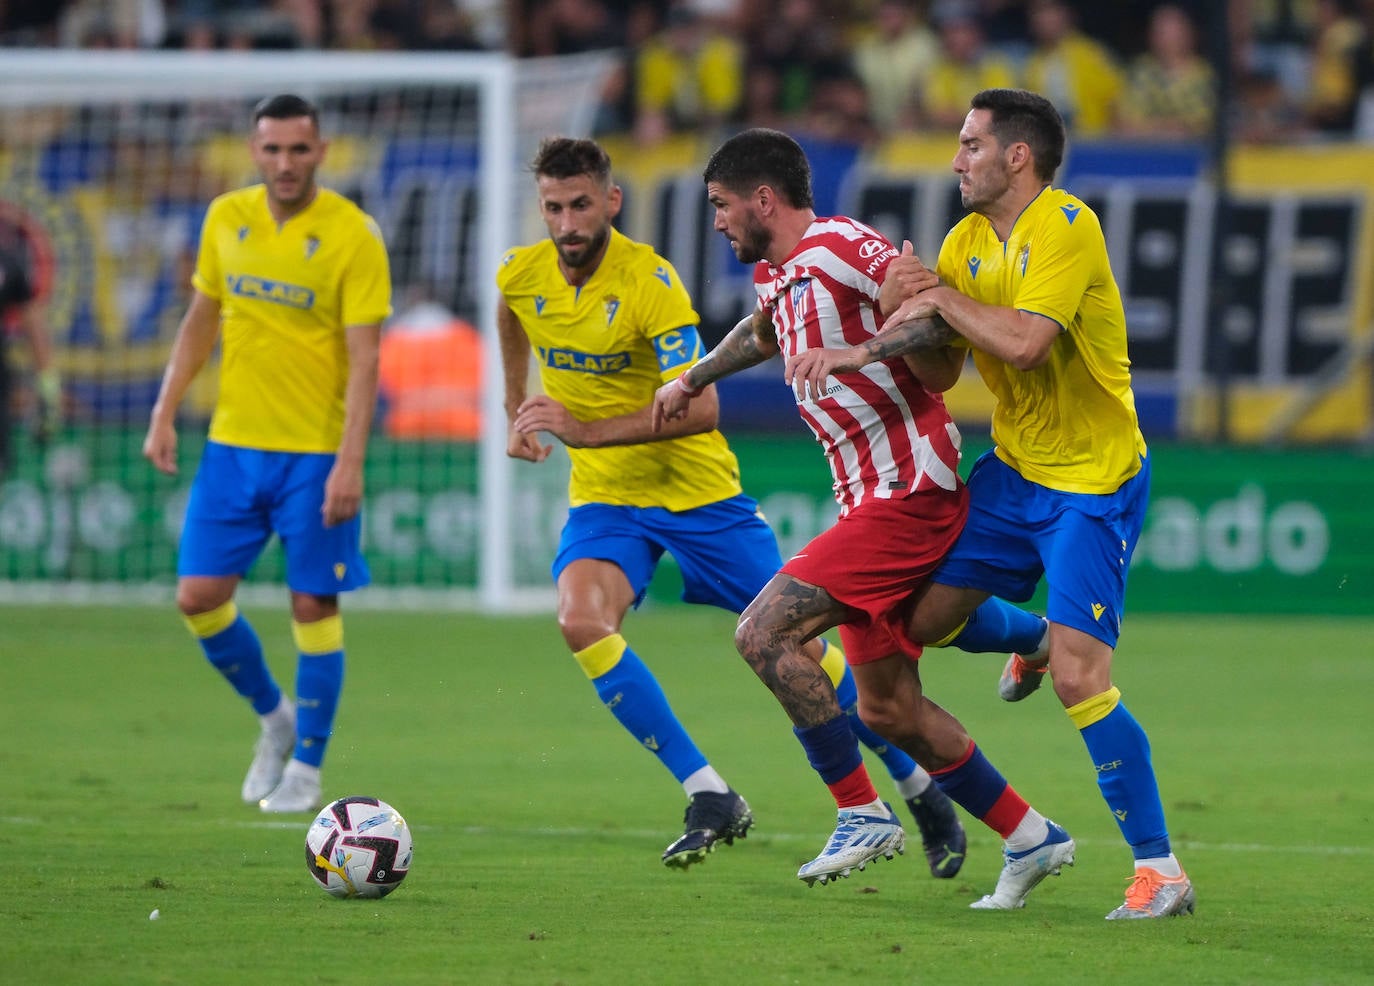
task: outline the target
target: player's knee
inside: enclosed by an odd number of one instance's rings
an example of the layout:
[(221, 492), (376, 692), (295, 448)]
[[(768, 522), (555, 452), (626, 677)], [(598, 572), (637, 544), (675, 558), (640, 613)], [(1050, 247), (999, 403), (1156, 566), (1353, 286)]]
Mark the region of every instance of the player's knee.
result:
[(582, 651), (603, 639), (617, 632), (617, 628), (598, 614), (575, 611), (568, 612), (560, 611), (558, 615), (558, 625), (567, 646), (574, 652)]
[(771, 651), (777, 651), (786, 633), (786, 629), (773, 626), (757, 616), (752, 617), (747, 613), (740, 617), (735, 630), (734, 641), (736, 650), (756, 669), (764, 656)]
[(908, 624), (908, 636), (911, 640), (935, 646), (944, 645), (936, 642), (947, 642), (967, 621), (967, 617), (961, 614), (935, 611), (927, 612), (919, 609), (912, 614)]
[(317, 595), (294, 591), (291, 595), (292, 618), (298, 624), (312, 624), (339, 614), (338, 595)]
[(1051, 681), (1056, 694), (1064, 707), (1069, 708), (1111, 689), (1110, 671), (1104, 667), (1088, 667), (1080, 665), (1069, 665), (1062, 668), (1055, 666), (1051, 672)]
[(178, 583), (176, 590), (176, 606), (183, 616), (191, 617), (214, 611), (229, 601), (233, 597), (232, 589), (224, 589), (216, 584), (199, 581), (183, 581)]
[(895, 696), (860, 695), (857, 711), (860, 719), (871, 729), (880, 736), (892, 742), (899, 742), (907, 738), (905, 728), (909, 723), (910, 717), (905, 714), (901, 704)]

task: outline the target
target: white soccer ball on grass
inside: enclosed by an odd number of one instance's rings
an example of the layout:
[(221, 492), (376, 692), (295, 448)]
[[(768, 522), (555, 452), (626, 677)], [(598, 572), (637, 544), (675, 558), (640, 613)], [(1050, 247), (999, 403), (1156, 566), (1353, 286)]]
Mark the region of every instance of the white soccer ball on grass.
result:
[(308, 829), (305, 842), (306, 864), (313, 880), (324, 890), (336, 897), (381, 898), (395, 890), (409, 873), (413, 849), (409, 826), (399, 812), (387, 803), (371, 797), (351, 796), (338, 799), (321, 810)]

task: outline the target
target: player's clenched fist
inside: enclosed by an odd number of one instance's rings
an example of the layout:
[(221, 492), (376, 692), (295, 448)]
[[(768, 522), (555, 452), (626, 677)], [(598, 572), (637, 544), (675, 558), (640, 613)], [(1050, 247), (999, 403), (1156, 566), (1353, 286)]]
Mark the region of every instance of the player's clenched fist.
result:
[(887, 269), (886, 282), (890, 291), (894, 285), (899, 298), (906, 299), (940, 283), (938, 275), (927, 267), (914, 253), (914, 249), (910, 241), (906, 240), (903, 245), (901, 254), (891, 261)]
[(655, 394), (651, 415), (652, 427), (655, 432), (660, 431), (666, 422), (677, 420), (685, 416), (692, 399), (700, 395), (701, 391), (692, 389), (684, 379), (685, 373), (676, 379), (659, 387)]

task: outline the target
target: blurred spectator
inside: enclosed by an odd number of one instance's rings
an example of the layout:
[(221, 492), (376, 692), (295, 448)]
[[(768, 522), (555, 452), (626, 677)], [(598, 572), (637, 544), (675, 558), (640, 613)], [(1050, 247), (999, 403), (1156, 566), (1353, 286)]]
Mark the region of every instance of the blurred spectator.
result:
[(1228, 0), (1227, 14), (1233, 37), (1233, 59), (1238, 78), (1276, 79), (1287, 99), (1301, 101), (1307, 90), (1309, 63), (1307, 50), (1315, 33), (1316, 0)]
[(58, 39), (58, 24), (61, 16), (72, 0), (0, 0), (0, 45), (17, 47), (40, 46), (54, 46)]
[(1364, 26), (1351, 0), (1318, 0), (1312, 43), (1304, 112), (1306, 122), (1313, 130), (1330, 135), (1349, 135), (1353, 126), (1360, 97), (1359, 62), (1367, 42)]
[(1246, 143), (1269, 144), (1290, 141), (1304, 129), (1301, 109), (1288, 95), (1277, 73), (1271, 71), (1245, 70), (1237, 80), (1235, 96), (1235, 136), (1238, 141)]
[[(1028, 34), (1026, 12), (1026, 0), (970, 0), (976, 9), (977, 19), (987, 43), (1000, 51), (1013, 62), (1018, 64), (1028, 46)], [(1111, 7), (1115, 8), (1122, 0), (1112, 0)]]
[(968, 112), (970, 98), (982, 89), (1012, 87), (1015, 83), (1015, 73), (1011, 61), (988, 47), (978, 19), (976, 6), (964, 0), (940, 0), (932, 10), (932, 19), (936, 26), (941, 44), (941, 51), (932, 68), (921, 98), (918, 121), (922, 127), (946, 131), (960, 128)]
[(371, 9), (367, 14), (364, 30), (371, 34), (371, 46), (385, 50), (446, 51), (481, 50), (483, 46), (476, 35), (474, 22), (455, 0), (369, 0)]
[(871, 122), (886, 133), (908, 125), (915, 121), (918, 93), (938, 52), (938, 41), (917, 10), (914, 0), (880, 0), (875, 12), (871, 31), (855, 44), (853, 54), (854, 70), (867, 91)]
[(1180, 6), (1165, 3), (1154, 11), (1149, 22), (1147, 51), (1132, 62), (1121, 106), (1121, 130), (1129, 135), (1168, 138), (1195, 138), (1211, 133), (1215, 112), (1215, 83), (1213, 69), (1197, 52), (1196, 32), (1192, 21)]
[(167, 32), (167, 15), (161, 0), (76, 0), (63, 10), (59, 23), (59, 39), (64, 47), (137, 49), (161, 47)]
[(819, 74), (813, 79), (812, 98), (806, 109), (791, 125), (791, 133), (802, 147), (811, 166), (814, 207), (817, 216), (832, 216), (846, 211), (842, 204), (846, 180), (852, 176), (861, 153), (886, 135), (872, 125), (867, 91), (858, 76), (847, 68), (836, 67), (833, 72)]
[(638, 53), (635, 64), (636, 96), (635, 136), (642, 143), (656, 143), (671, 133), (694, 129), (710, 129), (735, 116), (742, 104), (744, 52), (740, 43), (687, 3), (678, 3), (669, 12), (663, 29), (651, 37)]
[[(811, 99), (814, 82), (819, 75), (830, 76), (848, 64), (849, 57), (842, 31), (843, 19), (833, 15), (824, 5), (827, 0), (779, 0), (771, 9), (765, 4), (754, 5), (752, 15), (759, 18), (752, 23), (747, 44), (751, 73), (773, 76), (777, 102), (772, 111), (784, 119), (797, 119), (803, 114)], [(768, 112), (766, 107), (756, 107), (759, 111)]]
[[(179, 24), (183, 47), (195, 50), (273, 48), (319, 47), (323, 39), (321, 5), (315, 0), (179, 0)], [(335, 8), (346, 6), (348, 2), (359, 3), (364, 0), (335, 0)]]
[(471, 35), (480, 46), (488, 50), (498, 51), (506, 48), (511, 40), (509, 36), (508, 9), (516, 6), (509, 0), (451, 0), (469, 29)]
[(606, 0), (530, 0), (523, 14), (512, 11), (510, 26), (510, 43), (515, 54), (527, 57), (542, 57), (598, 51), (618, 50), (622, 53), (617, 66), (604, 83), (593, 128), (596, 133), (624, 131), (630, 127), (633, 115), (632, 51), (648, 34), (646, 14), (651, 13), (645, 2), (621, 3), (615, 11)]
[[(1113, 0), (1109, 4), (1090, 0), (1064, 0), (1073, 10), (1074, 24), (1078, 30), (1102, 43), (1121, 65), (1144, 50), (1146, 45), (1146, 27), (1151, 11), (1164, 0)], [(1204, 3), (1195, 1), (1189, 5), (1199, 18), (1204, 16)], [(1207, 3), (1225, 3), (1229, 0), (1206, 0)], [(1253, 0), (1239, 0), (1248, 4)]]
[(746, 62), (743, 101), (743, 120), (748, 126), (787, 129), (788, 121), (784, 119), (781, 108), (782, 79), (773, 66), (754, 60)]
[(531, 6), (524, 20), (526, 48), (520, 54), (536, 56), (560, 55), (624, 47), (626, 41), (626, 20), (613, 17), (611, 9), (604, 0), (536, 0)]
[(866, 146), (887, 135), (875, 128), (871, 115), (870, 96), (861, 79), (851, 70), (837, 66), (834, 71), (818, 74), (813, 81), (811, 101), (798, 122), (797, 130), (799, 142), (803, 135), (819, 140), (858, 147)]
[(1073, 12), (1064, 0), (1032, 0), (1029, 6), (1029, 26), (1033, 47), (1025, 66), (1025, 86), (1047, 97), (1061, 113), (1071, 136), (1089, 137), (1100, 136), (1115, 123), (1122, 78), (1115, 56), (1104, 46), (1077, 29)]

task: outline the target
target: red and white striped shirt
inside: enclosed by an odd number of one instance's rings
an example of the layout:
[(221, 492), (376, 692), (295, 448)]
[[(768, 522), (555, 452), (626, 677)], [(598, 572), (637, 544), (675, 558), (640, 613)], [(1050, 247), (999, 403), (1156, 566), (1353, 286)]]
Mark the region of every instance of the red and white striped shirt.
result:
[[(870, 364), (857, 372), (830, 376), (819, 399), (810, 394), (797, 400), (799, 412), (822, 446), (831, 465), (834, 493), (843, 514), (867, 498), (898, 499), (932, 487), (957, 490), (960, 437), (940, 397), (925, 390), (900, 357)], [(792, 253), (779, 267), (761, 261), (755, 268), (755, 286), (761, 308), (770, 315), (784, 359), (815, 348), (847, 348), (873, 337), (880, 326), (875, 312), (880, 284), (889, 263), (900, 252), (876, 230), (846, 217), (816, 218)]]

